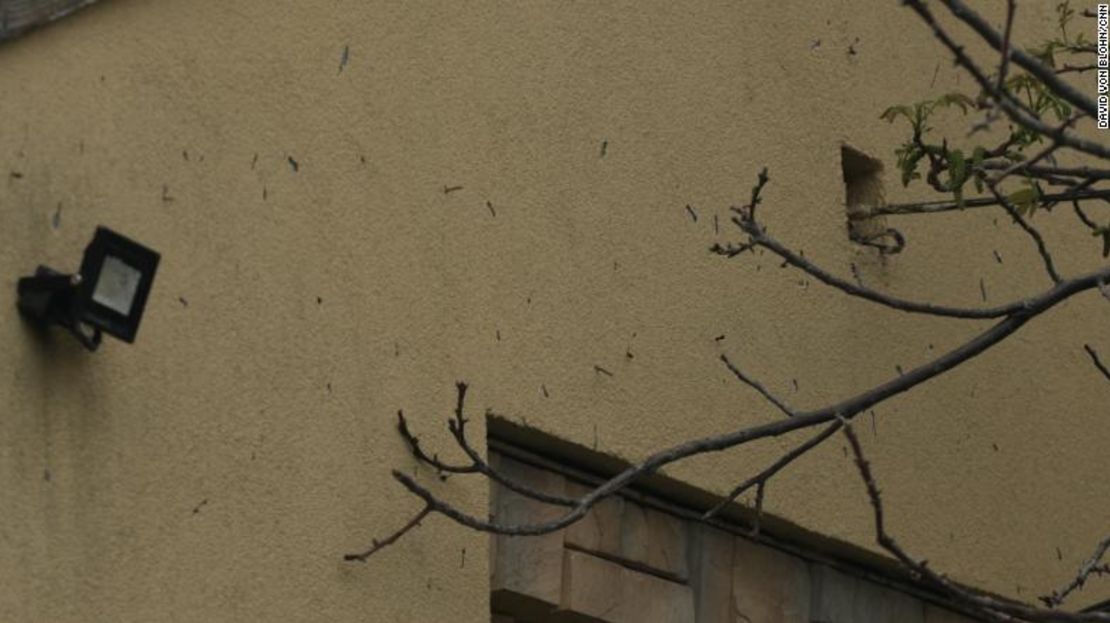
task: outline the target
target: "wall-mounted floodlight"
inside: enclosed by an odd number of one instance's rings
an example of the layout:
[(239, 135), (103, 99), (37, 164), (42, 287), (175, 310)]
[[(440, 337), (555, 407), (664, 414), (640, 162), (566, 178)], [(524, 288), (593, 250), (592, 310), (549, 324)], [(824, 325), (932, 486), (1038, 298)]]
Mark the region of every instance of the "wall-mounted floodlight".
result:
[(102, 331), (130, 343), (134, 341), (160, 258), (158, 253), (105, 227), (98, 227), (92, 241), (86, 249), (80, 270), (77, 274), (64, 274), (40, 264), (34, 276), (21, 278), (18, 283), (18, 308), (27, 319), (42, 327), (56, 324), (66, 328), (91, 352), (99, 346)]

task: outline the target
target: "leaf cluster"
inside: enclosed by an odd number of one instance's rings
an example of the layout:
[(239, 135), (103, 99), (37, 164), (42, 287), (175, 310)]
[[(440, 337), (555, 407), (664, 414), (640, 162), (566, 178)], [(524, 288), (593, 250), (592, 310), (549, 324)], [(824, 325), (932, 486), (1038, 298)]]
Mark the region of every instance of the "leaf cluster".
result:
[[(947, 139), (930, 140), (933, 116), (943, 111), (956, 111), (965, 117), (971, 111), (990, 107), (988, 94), (982, 91), (975, 98), (963, 93), (953, 92), (915, 103), (891, 106), (882, 112), (880, 118), (892, 123), (903, 119), (910, 126), (911, 136), (894, 151), (903, 187), (924, 176), (931, 186), (939, 192), (951, 192), (957, 204), (962, 205), (965, 186), (970, 180), (980, 194), (984, 189), (984, 173), (980, 167), (985, 159), (1000, 158), (1015, 163), (1026, 160), (1026, 148), (1043, 143), (1046, 139), (1045, 135), (1020, 126), (1011, 125), (1007, 136), (1000, 144), (993, 146), (978, 144), (956, 148), (949, 145)], [(1052, 117), (1062, 123), (1071, 118), (1073, 111), (1072, 106), (1035, 76), (1027, 72), (1016, 71), (1003, 79), (1000, 86), (1002, 96), (1021, 103), (1040, 118)], [(1084, 33), (1070, 34), (1068, 28), (1076, 13), (1069, 0), (1065, 0), (1056, 6), (1058, 35), (1027, 52), (1055, 69), (1060, 55), (1088, 53), (1094, 48)], [(1025, 178), (1020, 189), (1010, 192), (1008, 197), (1022, 215), (1031, 216), (1037, 208), (1043, 194), (1036, 180)]]

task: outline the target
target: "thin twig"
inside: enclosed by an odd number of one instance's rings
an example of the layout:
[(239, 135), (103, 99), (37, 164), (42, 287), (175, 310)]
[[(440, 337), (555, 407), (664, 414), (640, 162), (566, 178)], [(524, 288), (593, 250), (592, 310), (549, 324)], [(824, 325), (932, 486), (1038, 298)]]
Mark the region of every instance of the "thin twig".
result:
[(726, 355), (722, 354), (720, 358), (737, 379), (756, 390), (768, 401), (789, 417), (793, 417), (796, 413), (791, 409), (781, 400), (774, 395), (761, 384), (757, 381), (751, 378), (746, 375), (734, 365)]
[(1110, 537), (1106, 537), (1097, 545), (1091, 557), (1083, 563), (1076, 575), (1070, 582), (1059, 590), (1055, 590), (1049, 595), (1038, 597), (1048, 608), (1054, 608), (1060, 606), (1072, 592), (1081, 589), (1092, 575), (1110, 575), (1110, 563), (1102, 563), (1102, 559), (1110, 548)]
[(448, 420), (448, 427), (458, 445), (472, 462), (468, 465), (456, 465), (443, 462), (435, 455), (428, 455), (422, 448), (417, 437), (411, 433), (402, 412), (398, 412), (399, 423), (398, 429), (403, 439), (407, 442), (414, 457), (431, 466), (442, 474), (470, 474), (479, 473), (521, 495), (544, 503), (562, 506), (575, 506), (576, 500), (562, 496), (551, 494), (535, 489), (511, 479), (489, 465), (469, 442), (465, 434), (467, 420), (464, 415), (465, 398), (468, 387), (466, 382), (456, 382), (457, 397), (453, 419)]
[(1053, 258), (1040, 232), (1025, 219), (1011, 201), (1001, 194), (994, 184), (988, 184), (989, 189), (1016, 224), (1034, 241), (1047, 273), (1054, 283), (1060, 284), (1062, 279), (1055, 267)]
[(1087, 352), (1096, 368), (1100, 371), (1107, 380), (1110, 380), (1110, 370), (1100, 359), (1098, 354), (1092, 346), (1088, 344), (1084, 344), (1084, 350)]
[(865, 459), (860, 443), (847, 419), (842, 419), (844, 436), (848, 439), (861, 479), (864, 483), (873, 509), (875, 533), (877, 543), (907, 568), (916, 577), (948, 593), (961, 602), (993, 620), (1006, 621), (1015, 620), (1045, 622), (1110, 622), (1110, 613), (1070, 613), (1057, 610), (1045, 610), (987, 596), (960, 586), (928, 567), (926, 563), (910, 556), (886, 530), (881, 494), (873, 476), (869, 462)]
[(755, 516), (751, 530), (749, 534), (754, 537), (759, 535), (761, 527), (761, 522), (763, 514), (763, 505), (766, 486), (766, 481), (761, 481), (757, 486), (755, 501)]
[(825, 428), (819, 433), (788, 452), (762, 471), (734, 487), (725, 499), (702, 515), (702, 519), (709, 519), (719, 514), (741, 495), (753, 486), (765, 483), (777, 473), (827, 439), (838, 431), (842, 423), (837, 420)]
[(1076, 73), (1082, 73), (1098, 69), (1097, 64), (1077, 65), (1073, 65), (1065, 63), (1059, 68), (1055, 70), (1055, 74)]
[(746, 206), (749, 214), (754, 218), (758, 204), (761, 202), (761, 194), (764, 187), (769, 181), (768, 171), (767, 167), (763, 167), (757, 177), (757, 183), (753, 186), (749, 204)]
[[(1036, 154), (1034, 157), (1014, 163), (992, 178), (991, 183), (997, 185), (1007, 177), (1019, 171), (1025, 170), (1050, 156), (1063, 146), (1057, 141), (1052, 141), (1049, 145)], [(1062, 132), (1067, 129), (1078, 120), (1078, 116), (1071, 116), (1063, 123), (1058, 126), (1057, 131)]]
[[(1093, 118), (1097, 118), (1097, 106), (1094, 101), (1074, 86), (1057, 76), (1053, 68), (1046, 65), (1031, 55), (1017, 47), (1011, 47), (1006, 55), (1016, 63), (1046, 85), (1052, 92)], [(951, 13), (978, 33), (980, 37), (996, 50), (1001, 50), (1004, 44), (1003, 37), (991, 27), (987, 21), (960, 0), (940, 0)]]
[(1016, 8), (1016, 4), (1015, 0), (1007, 0), (1007, 13), (1004, 32), (1001, 49), (1001, 58), (997, 86), (998, 90), (1004, 90), (1010, 55), (1012, 29)]
[[(1024, 173), (1033, 177), (1070, 177), (1081, 178), (1088, 181), (1110, 179), (1110, 169), (1087, 166), (1049, 166), (1041, 165), (1039, 166), (1025, 166)], [(1012, 165), (1011, 161), (1003, 159), (985, 160), (979, 164), (978, 168), (986, 170), (995, 169), (1005, 169)]]
[(430, 504), (426, 504), (421, 511), (414, 516), (403, 526), (399, 529), (383, 539), (373, 539), (371, 547), (363, 552), (351, 554), (347, 554), (343, 557), (345, 561), (354, 561), (365, 562), (368, 558), (387, 546), (391, 545), (407, 533), (420, 525), (421, 521), (434, 510)]
[(415, 458), (431, 466), (439, 472), (446, 473), (474, 473), (478, 471), (474, 465), (455, 465), (442, 462), (437, 455), (427, 455), (421, 446), (418, 437), (411, 433), (402, 410), (398, 410), (398, 431), (406, 442)]
[(766, 233), (765, 229), (749, 219), (734, 218), (733, 222), (750, 236), (749, 245), (762, 247), (773, 252), (788, 264), (800, 269), (816, 279), (849, 295), (861, 298), (901, 311), (946, 317), (966, 319), (987, 319), (1004, 317), (1024, 308), (1028, 302), (1024, 300), (1011, 302), (1005, 305), (989, 308), (959, 308), (904, 300), (885, 294), (831, 274), (783, 245)]
[(1100, 228), (1085, 212), (1080, 205), (1078, 200), (1073, 200), (1072, 204), (1076, 215), (1085, 226), (1092, 230), (1096, 230)]

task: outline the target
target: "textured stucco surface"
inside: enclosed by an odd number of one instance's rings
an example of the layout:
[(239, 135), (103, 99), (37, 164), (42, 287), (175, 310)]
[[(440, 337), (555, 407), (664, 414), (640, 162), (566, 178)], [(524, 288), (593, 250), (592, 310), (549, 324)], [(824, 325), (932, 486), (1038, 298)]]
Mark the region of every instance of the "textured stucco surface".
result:
[[(429, 444), (442, 444), (456, 377), (472, 381), (474, 415), (488, 407), (554, 434), (631, 460), (669, 443), (776, 417), (716, 361), (722, 349), (798, 406), (817, 405), (865, 388), (973, 334), (982, 324), (908, 317), (849, 300), (759, 257), (727, 262), (708, 256), (716, 213), (725, 232), (727, 206), (744, 199), (760, 165), (771, 167), (763, 216), (776, 235), (844, 275), (855, 261), (867, 281), (907, 297), (980, 304), (980, 278), (992, 303), (1046, 287), (1029, 243), (994, 214), (979, 212), (900, 222), (911, 241), (907, 253), (882, 263), (846, 242), (839, 153), (843, 141), (888, 163), (903, 130), (876, 120), (881, 108), (962, 84), (913, 15), (892, 2), (413, 3), (111, 0), (0, 48), (0, 317), (0, 620), (254, 620), (484, 621), (489, 615), (486, 539), (436, 519), (367, 565), (344, 565), (339, 556), (403, 521), (417, 507), (388, 477), (391, 466), (414, 469), (394, 431), (395, 411), (405, 407)], [(879, 409), (864, 438), (887, 498), (891, 528), (906, 546), (965, 582), (1026, 599), (1067, 577), (1106, 528), (1110, 389), (1097, 377), (1079, 346), (1110, 334), (1106, 301), (1087, 295), (1065, 305), (967, 366)], [(136, 345), (109, 342), (91, 356), (64, 335), (40, 342), (14, 313), (14, 282), (40, 262), (73, 270), (96, 224), (107, 224), (160, 250), (164, 257)], [(872, 540), (866, 498), (837, 441), (807, 458), (768, 491), (766, 510), (821, 534), (865, 546)], [(749, 450), (691, 461), (667, 473), (720, 492), (795, 440), (779, 440)], [(1065, 272), (1095, 264), (1098, 249), (1061, 217), (1043, 219)], [(442, 490), (480, 514), (488, 501), (484, 483), (453, 478)], [(1051, 3), (1026, 7), (1019, 34), (1045, 33)], [(887, 179), (888, 199), (916, 196)]]

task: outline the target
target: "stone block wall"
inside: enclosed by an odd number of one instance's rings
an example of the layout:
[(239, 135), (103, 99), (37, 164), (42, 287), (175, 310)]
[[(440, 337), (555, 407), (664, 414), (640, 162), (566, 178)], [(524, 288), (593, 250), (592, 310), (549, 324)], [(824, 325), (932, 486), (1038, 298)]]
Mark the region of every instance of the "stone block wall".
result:
[[(539, 537), (495, 537), (491, 550), (493, 623), (972, 623), (973, 619), (875, 582), (697, 522), (686, 520), (626, 497), (613, 497), (598, 504), (583, 520), (564, 531)], [(575, 496), (586, 490), (584, 485), (560, 474), (504, 455), (491, 454), (491, 461), (510, 478), (550, 493)], [(560, 508), (534, 502), (493, 483), (491, 502), (493, 516), (501, 521), (515, 523), (543, 521), (559, 516)]]

